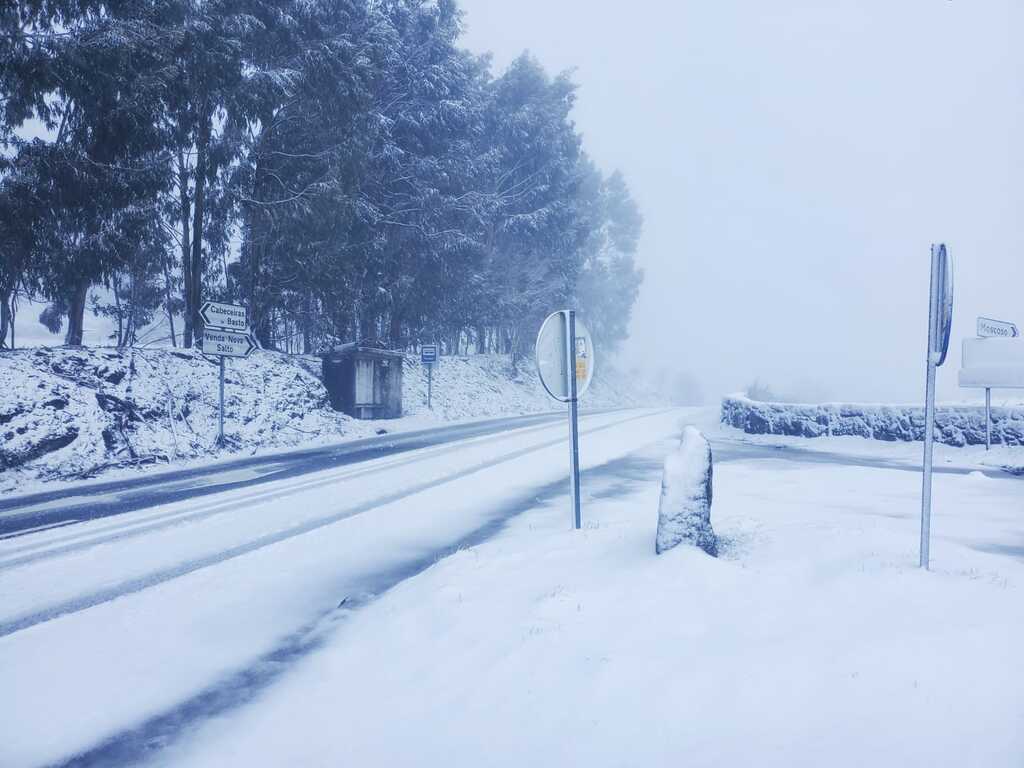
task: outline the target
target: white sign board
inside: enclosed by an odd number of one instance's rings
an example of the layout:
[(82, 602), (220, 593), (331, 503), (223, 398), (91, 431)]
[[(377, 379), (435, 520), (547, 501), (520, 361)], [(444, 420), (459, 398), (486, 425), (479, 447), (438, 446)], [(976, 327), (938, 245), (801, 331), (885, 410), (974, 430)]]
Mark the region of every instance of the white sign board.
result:
[(245, 333), (248, 331), (248, 325), (245, 308), (242, 306), (209, 301), (204, 303), (200, 311), (200, 316), (205, 326), (211, 326), (227, 330)]
[[(570, 381), (566, 373), (570, 358), (566, 349), (568, 314), (567, 310), (552, 313), (545, 321), (538, 335), (536, 346), (536, 358), (539, 376), (544, 387), (552, 397), (562, 402), (567, 402), (571, 400)], [(594, 349), (591, 335), (582, 321), (577, 317), (575, 321), (575, 332), (573, 366), (576, 379), (576, 394), (578, 399), (586, 392), (592, 380), (594, 369)]]
[(958, 374), (960, 387), (985, 389), (1002, 388), (1024, 388), (1024, 339), (1014, 338), (968, 338), (963, 341), (962, 367)]
[(1017, 326), (1010, 322), (994, 320), (989, 318), (979, 317), (977, 320), (977, 336), (981, 338), (1015, 338), (1021, 336)]
[(223, 331), (205, 326), (203, 334), (203, 354), (218, 355), (224, 357), (246, 357), (259, 346), (250, 333), (238, 333), (230, 331)]

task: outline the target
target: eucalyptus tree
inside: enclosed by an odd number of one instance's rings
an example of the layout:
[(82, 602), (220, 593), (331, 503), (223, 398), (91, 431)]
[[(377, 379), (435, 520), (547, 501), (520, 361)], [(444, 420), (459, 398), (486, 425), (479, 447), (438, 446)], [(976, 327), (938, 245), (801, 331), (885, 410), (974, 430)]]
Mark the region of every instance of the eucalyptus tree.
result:
[[(0, 86), (4, 95), (2, 137), (6, 146), (35, 177), (39, 218), (31, 261), (43, 292), (67, 318), (67, 344), (81, 344), (88, 288), (110, 276), (121, 264), (127, 243), (123, 235), (129, 221), (152, 217), (150, 206), (164, 178), (161, 153), (159, 79), (148, 76), (162, 64), (155, 32), (162, 9), (159, 3), (60, 0), (45, 3), (17, 0), (3, 11)], [(25, 135), (26, 125), (42, 136), (29, 140)]]

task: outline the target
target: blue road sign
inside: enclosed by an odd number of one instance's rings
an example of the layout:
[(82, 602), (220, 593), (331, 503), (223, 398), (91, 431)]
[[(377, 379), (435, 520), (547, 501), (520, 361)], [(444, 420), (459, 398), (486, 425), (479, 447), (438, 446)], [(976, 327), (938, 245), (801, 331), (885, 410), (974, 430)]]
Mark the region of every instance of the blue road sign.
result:
[(436, 344), (421, 345), (421, 363), (428, 364), (436, 363), (438, 358), (438, 348)]

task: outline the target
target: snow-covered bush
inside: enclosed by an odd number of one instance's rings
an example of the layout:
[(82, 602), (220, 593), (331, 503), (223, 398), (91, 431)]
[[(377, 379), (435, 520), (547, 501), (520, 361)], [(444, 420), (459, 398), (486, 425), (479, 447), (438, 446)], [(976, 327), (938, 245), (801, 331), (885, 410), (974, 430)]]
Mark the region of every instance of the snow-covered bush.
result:
[[(924, 437), (924, 408), (919, 406), (867, 405), (834, 403), (815, 405), (807, 405), (753, 401), (743, 396), (736, 395), (722, 399), (721, 422), (752, 434), (770, 434), (802, 437), (855, 436), (886, 441), (921, 441)], [(939, 406), (936, 411), (935, 439), (943, 443), (958, 446), (985, 444), (985, 408), (972, 406)], [(1024, 446), (1024, 408), (993, 408), (992, 443), (1014, 446)]]
[(665, 458), (656, 537), (656, 553), (660, 554), (682, 543), (686, 543), (699, 547), (712, 556), (717, 556), (717, 541), (710, 520), (712, 502), (713, 462), (710, 445), (704, 436), (695, 427), (686, 427), (678, 448)]

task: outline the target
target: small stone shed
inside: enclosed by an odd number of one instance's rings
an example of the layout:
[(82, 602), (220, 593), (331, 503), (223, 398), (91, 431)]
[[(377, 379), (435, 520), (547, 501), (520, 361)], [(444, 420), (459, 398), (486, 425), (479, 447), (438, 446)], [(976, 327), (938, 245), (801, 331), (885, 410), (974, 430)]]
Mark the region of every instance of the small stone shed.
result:
[(388, 350), (371, 342), (354, 342), (340, 346), (321, 354), (323, 361), (323, 380), (328, 391), (332, 407), (358, 419), (384, 419), (399, 418), (402, 414), (403, 353)]

